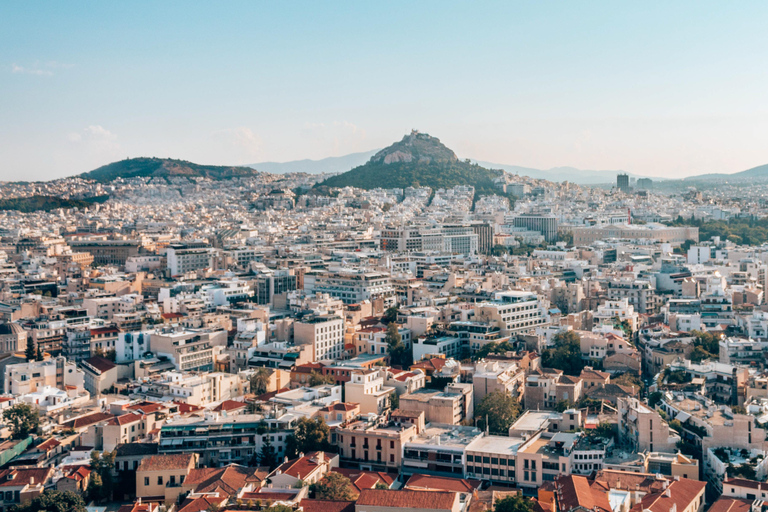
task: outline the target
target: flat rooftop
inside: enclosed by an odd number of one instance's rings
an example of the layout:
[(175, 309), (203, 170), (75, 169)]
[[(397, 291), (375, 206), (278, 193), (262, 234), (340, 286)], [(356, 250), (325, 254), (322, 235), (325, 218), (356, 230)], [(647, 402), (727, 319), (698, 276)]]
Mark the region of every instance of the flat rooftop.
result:
[(468, 451), (497, 454), (514, 454), (518, 452), (518, 448), (526, 442), (520, 437), (513, 437), (501, 436), (487, 435), (473, 441), (467, 448)]

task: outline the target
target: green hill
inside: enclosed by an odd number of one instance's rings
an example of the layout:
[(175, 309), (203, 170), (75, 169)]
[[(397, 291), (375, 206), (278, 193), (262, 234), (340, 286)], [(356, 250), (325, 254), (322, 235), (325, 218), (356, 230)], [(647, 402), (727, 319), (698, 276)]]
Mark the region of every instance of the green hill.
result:
[(330, 178), (316, 185), (316, 187), (343, 187), (350, 186), (364, 189), (385, 188), (429, 187), (433, 189), (454, 187), (460, 185), (472, 185), (478, 195), (498, 194), (504, 195), (501, 189), (493, 181), (503, 175), (503, 171), (484, 168), (468, 161), (460, 161), (453, 152), (434, 137), (414, 131), (398, 142), (376, 153), (368, 162), (349, 171)]
[(49, 211), (61, 208), (67, 209), (74, 208), (86, 208), (94, 204), (102, 203), (110, 198), (106, 195), (80, 199), (67, 199), (55, 196), (35, 195), (33, 196), (8, 198), (0, 199), (0, 210), (14, 210), (24, 213), (28, 213), (38, 211)]
[(119, 178), (154, 177), (204, 177), (216, 180), (253, 176), (259, 173), (250, 167), (238, 167), (203, 165), (181, 160), (142, 157), (123, 160), (100, 167), (92, 171), (81, 174), (80, 177), (104, 183), (112, 181)]

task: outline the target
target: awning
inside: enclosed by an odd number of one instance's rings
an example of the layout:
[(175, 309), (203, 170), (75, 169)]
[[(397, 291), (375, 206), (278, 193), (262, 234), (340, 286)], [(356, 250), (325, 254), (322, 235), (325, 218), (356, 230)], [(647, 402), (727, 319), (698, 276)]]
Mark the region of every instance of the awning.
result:
[(674, 418), (682, 423), (683, 423), (688, 420), (691, 416), (689, 413), (682, 411)]

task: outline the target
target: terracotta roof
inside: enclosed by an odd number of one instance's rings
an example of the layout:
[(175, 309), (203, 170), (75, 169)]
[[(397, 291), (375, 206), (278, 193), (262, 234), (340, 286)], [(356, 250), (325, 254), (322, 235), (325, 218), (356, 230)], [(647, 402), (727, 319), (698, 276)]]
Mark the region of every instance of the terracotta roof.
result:
[(445, 365), (445, 358), (430, 358), (415, 363), (409, 368), (413, 369), (417, 368), (429, 370), (433, 371), (442, 369)]
[(298, 504), (302, 507), (304, 512), (355, 512), (355, 501), (316, 500), (314, 499), (304, 499)]
[(319, 411), (325, 412), (336, 411), (340, 411), (349, 412), (359, 408), (359, 404), (355, 403), (343, 402), (336, 402), (328, 406), (324, 407)]
[(642, 511), (649, 510), (652, 512), (668, 512), (674, 506), (680, 511), (686, 510), (699, 494), (704, 492), (706, 486), (706, 482), (697, 481), (684, 478), (671, 481), (666, 490), (659, 491), (652, 493), (646, 494), (639, 503), (632, 507), (631, 511)]
[(731, 478), (724, 480), (723, 484), (728, 484), (740, 487), (743, 487), (758, 490), (768, 490), (768, 482), (761, 482), (752, 480), (737, 478)]
[[(50, 478), (53, 472), (53, 467), (43, 468), (13, 468), (0, 470), (0, 487), (23, 487), (24, 485), (44, 485)], [(34, 484), (29, 481), (33, 480)]]
[(157, 471), (169, 469), (183, 469), (188, 467), (194, 456), (194, 454), (189, 453), (185, 454), (161, 454), (155, 455), (142, 459), (137, 470), (138, 471)]
[(39, 451), (48, 451), (54, 449), (62, 444), (55, 438), (51, 438), (38, 445), (35, 449)]
[(260, 482), (267, 478), (268, 473), (265, 469), (257, 468), (249, 468), (242, 466), (233, 464), (220, 468), (200, 468), (192, 469), (184, 482), (184, 486), (191, 486), (196, 493), (207, 493), (217, 491), (228, 496), (234, 496), (249, 482)]
[(149, 414), (155, 412), (161, 411), (165, 411), (169, 408), (167, 406), (159, 403), (153, 402), (144, 401), (139, 403), (128, 406), (128, 410), (129, 409), (141, 412), (145, 414)]
[(212, 505), (218, 507), (224, 501), (221, 497), (217, 498), (209, 497), (200, 497), (198, 498), (186, 498), (184, 502), (180, 506), (177, 512), (199, 512), (208, 510)]
[(720, 497), (716, 502), (711, 505), (708, 512), (751, 512), (752, 506), (754, 500), (748, 499), (731, 498), (725, 497)]
[(97, 370), (102, 373), (106, 372), (114, 368), (116, 368), (116, 364), (111, 361), (110, 360), (100, 356), (94, 356), (84, 361), (84, 363), (93, 367)]
[(94, 413), (71, 420), (63, 424), (64, 427), (77, 429), (78, 428), (83, 428), (98, 423), (111, 420), (115, 415), (99, 412)]
[(558, 511), (567, 512), (579, 507), (596, 512), (612, 512), (612, 508), (608, 499), (608, 495), (605, 491), (592, 488), (585, 476), (565, 475), (557, 478), (557, 489)]
[(159, 508), (159, 503), (138, 502), (131, 504), (122, 505), (118, 510), (118, 512), (153, 512)]
[(414, 490), (428, 490), (451, 491), (463, 493), (471, 493), (476, 489), (467, 480), (458, 478), (442, 477), (419, 474), (413, 474), (402, 488)]
[(90, 329), (91, 336), (95, 335), (102, 334), (114, 334), (119, 333), (119, 329), (112, 327), (104, 327), (102, 328), (96, 328)]
[(71, 466), (65, 469), (66, 474), (65, 474), (64, 478), (80, 481), (89, 475), (92, 471), (90, 467), (85, 465), (80, 465), (78, 466)]
[(458, 498), (458, 493), (452, 492), (436, 491), (430, 492), (407, 490), (391, 490), (366, 489), (362, 490), (356, 504), (363, 506), (372, 506), (398, 508), (439, 510), (452, 510)]
[[(290, 460), (282, 464), (277, 468), (280, 472), (300, 479), (304, 479), (323, 465), (327, 464), (329, 460), (334, 454), (322, 452), (312, 452), (301, 457)], [(318, 458), (323, 453), (324, 461), (321, 465)]]
[(580, 376), (583, 380), (585, 378), (592, 379), (600, 379), (604, 380), (610, 378), (610, 374), (602, 371), (591, 369), (583, 369)]
[(198, 406), (185, 403), (179, 402), (174, 401), (173, 404), (177, 406), (180, 414), (186, 414), (203, 410), (203, 408)]
[(341, 474), (350, 480), (357, 493), (358, 493), (364, 489), (371, 489), (375, 487), (377, 483), (381, 482), (390, 487), (394, 481), (393, 475), (383, 472), (378, 472), (347, 468), (335, 468), (331, 471)]
[(224, 411), (232, 411), (245, 408), (248, 405), (244, 402), (231, 400), (225, 400), (212, 410), (217, 412)]
[(112, 420), (109, 421), (108, 425), (121, 425), (119, 426), (130, 424), (142, 420), (145, 416), (142, 414), (130, 412), (119, 416), (115, 416)]

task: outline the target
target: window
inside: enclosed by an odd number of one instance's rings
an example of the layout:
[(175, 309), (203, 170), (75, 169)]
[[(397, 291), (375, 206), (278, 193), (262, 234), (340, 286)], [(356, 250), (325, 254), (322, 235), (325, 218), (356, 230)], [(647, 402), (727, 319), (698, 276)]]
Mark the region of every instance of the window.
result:
[(157, 483), (158, 485), (162, 485), (163, 483), (163, 478), (162, 476), (158, 476), (157, 479)]
[(149, 477), (145, 477), (144, 480), (144, 484), (145, 486), (149, 486)]

